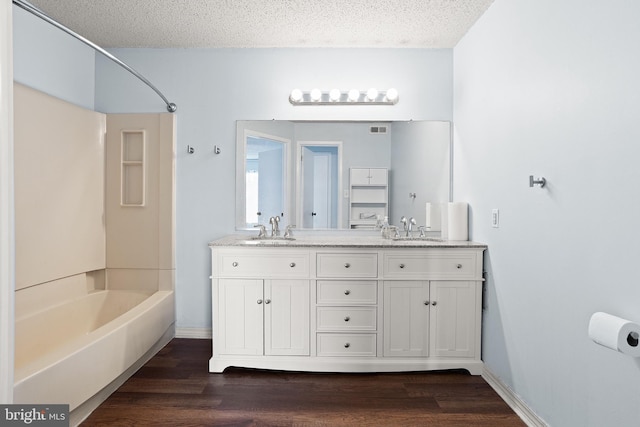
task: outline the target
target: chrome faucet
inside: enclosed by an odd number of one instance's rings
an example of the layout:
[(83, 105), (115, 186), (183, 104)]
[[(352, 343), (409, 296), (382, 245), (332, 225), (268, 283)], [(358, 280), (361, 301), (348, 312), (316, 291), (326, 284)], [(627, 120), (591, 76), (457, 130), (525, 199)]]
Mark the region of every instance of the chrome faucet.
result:
[(270, 217), (269, 222), (271, 225), (271, 237), (276, 237), (280, 235), (279, 225), (280, 217), (278, 216), (272, 216), (274, 217)]
[(412, 232), (413, 226), (417, 224), (415, 219), (412, 216), (409, 220), (404, 216), (402, 216), (400, 220), (403, 226), (403, 230), (405, 233), (405, 237), (410, 237)]
[(406, 217), (404, 216), (402, 216), (400, 220), (400, 222), (403, 226), (403, 230), (406, 234), (408, 229), (407, 222), (408, 222)]
[(293, 234), (292, 229), (296, 227), (295, 225), (287, 225), (285, 229), (284, 238), (293, 238)]
[(412, 232), (413, 226), (417, 224), (415, 218), (411, 217), (408, 223), (408, 227), (406, 231), (406, 236), (409, 237), (410, 237)]
[(266, 228), (265, 226), (261, 224), (256, 224), (258, 225), (254, 225), (254, 228), (260, 228), (258, 238), (262, 238), (266, 237)]

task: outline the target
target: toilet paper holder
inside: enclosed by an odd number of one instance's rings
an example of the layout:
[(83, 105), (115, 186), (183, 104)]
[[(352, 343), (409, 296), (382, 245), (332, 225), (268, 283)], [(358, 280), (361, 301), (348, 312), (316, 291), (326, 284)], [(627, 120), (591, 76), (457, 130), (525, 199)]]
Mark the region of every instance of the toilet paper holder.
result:
[(539, 188), (544, 188), (546, 184), (546, 180), (544, 177), (536, 178), (535, 179), (533, 175), (530, 175), (529, 178), (529, 185), (530, 187), (534, 187), (534, 185), (538, 185), (541, 187)]

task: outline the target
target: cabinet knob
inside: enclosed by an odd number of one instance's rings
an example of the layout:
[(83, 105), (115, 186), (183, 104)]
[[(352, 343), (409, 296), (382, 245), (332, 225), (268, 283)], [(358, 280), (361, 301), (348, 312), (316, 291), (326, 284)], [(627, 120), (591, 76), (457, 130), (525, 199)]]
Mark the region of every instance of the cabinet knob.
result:
[(263, 300), (262, 299), (258, 299), (257, 301), (257, 305), (258, 303), (259, 305), (263, 303)]
[(291, 263), (290, 264), (291, 269), (292, 268), (296, 266), (297, 265), (293, 262)]
[(462, 264), (457, 264), (456, 267), (457, 269), (461, 269), (462, 268)]
[(270, 304), (271, 302), (271, 300), (270, 299), (266, 299), (264, 302), (266, 303), (264, 304)]
[(428, 306), (430, 303), (429, 299), (428, 301), (427, 299), (425, 302), (424, 300), (424, 305)]
[(350, 266), (350, 263), (345, 263), (344, 266), (346, 268), (350, 268), (351, 264)]
[(437, 304), (436, 300), (435, 302), (434, 300), (431, 304), (432, 306), (436, 306)]
[(406, 265), (401, 263), (399, 266), (399, 268), (403, 269), (405, 266)]
[(235, 262), (235, 260), (232, 264), (233, 267), (237, 267), (238, 266), (238, 262)]
[(350, 346), (350, 342), (349, 344), (348, 342), (344, 344), (345, 349), (346, 348), (349, 348)]
[(345, 323), (346, 322), (350, 321), (350, 317), (348, 316), (347, 315), (344, 319)]
[(348, 289), (344, 291), (345, 296), (346, 295), (350, 295), (351, 291)]

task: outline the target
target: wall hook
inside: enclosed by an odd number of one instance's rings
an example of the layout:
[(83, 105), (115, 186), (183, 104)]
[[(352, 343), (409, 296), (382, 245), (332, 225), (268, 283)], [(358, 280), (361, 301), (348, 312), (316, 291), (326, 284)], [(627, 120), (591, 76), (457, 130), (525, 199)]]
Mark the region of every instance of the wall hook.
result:
[(214, 145), (214, 154), (219, 154), (221, 153), (221, 149), (216, 145)]
[(544, 188), (546, 184), (546, 180), (544, 177), (536, 178), (535, 179), (533, 175), (530, 175), (529, 180), (529, 185), (530, 187), (534, 187), (534, 185), (538, 185), (541, 187), (539, 188)]
[(187, 153), (189, 154), (193, 154), (195, 152), (194, 147), (193, 147), (189, 145), (187, 145)]
[(414, 192), (410, 192), (409, 194), (409, 198), (411, 198), (415, 200), (416, 196), (416, 193)]

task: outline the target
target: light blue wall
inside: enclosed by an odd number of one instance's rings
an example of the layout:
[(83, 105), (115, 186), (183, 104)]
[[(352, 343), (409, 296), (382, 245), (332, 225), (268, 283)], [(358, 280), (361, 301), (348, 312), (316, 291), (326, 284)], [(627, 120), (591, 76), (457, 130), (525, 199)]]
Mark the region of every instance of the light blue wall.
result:
[[(497, 0), (454, 49), (455, 199), (471, 202), (472, 239), (488, 243), (488, 284), (483, 329), (483, 361), (551, 426), (637, 426), (640, 419), (640, 361), (593, 344), (586, 333), (590, 315), (601, 310), (640, 322), (640, 298), (638, 237), (640, 160), (640, 56), (638, 52), (640, 3), (632, 1), (562, 0)], [(528, 175), (544, 176), (548, 181), (546, 189), (528, 188)], [(500, 208), (500, 228), (491, 228), (491, 208)]]
[(13, 5), (14, 51), (14, 77), (16, 81), (85, 108), (94, 109), (95, 77), (95, 55), (94, 50), (42, 20)]
[[(451, 120), (453, 111), (452, 102), (453, 50), (387, 49), (187, 49), (113, 49), (113, 53), (143, 74), (178, 106), (177, 199), (177, 328), (209, 328), (211, 323), (209, 241), (235, 231), (235, 121), (264, 119), (383, 120), (429, 119), (438, 120)], [(96, 109), (103, 112), (165, 112), (163, 102), (149, 89), (98, 55), (96, 63)], [(294, 107), (287, 100), (292, 88), (310, 89), (314, 87), (326, 89), (335, 87), (345, 89), (353, 87), (363, 90), (373, 86), (383, 89), (394, 87), (400, 92), (400, 101), (396, 106)], [(196, 152), (190, 156), (186, 151), (187, 144), (193, 146)], [(221, 148), (221, 155), (213, 154), (214, 144)]]

